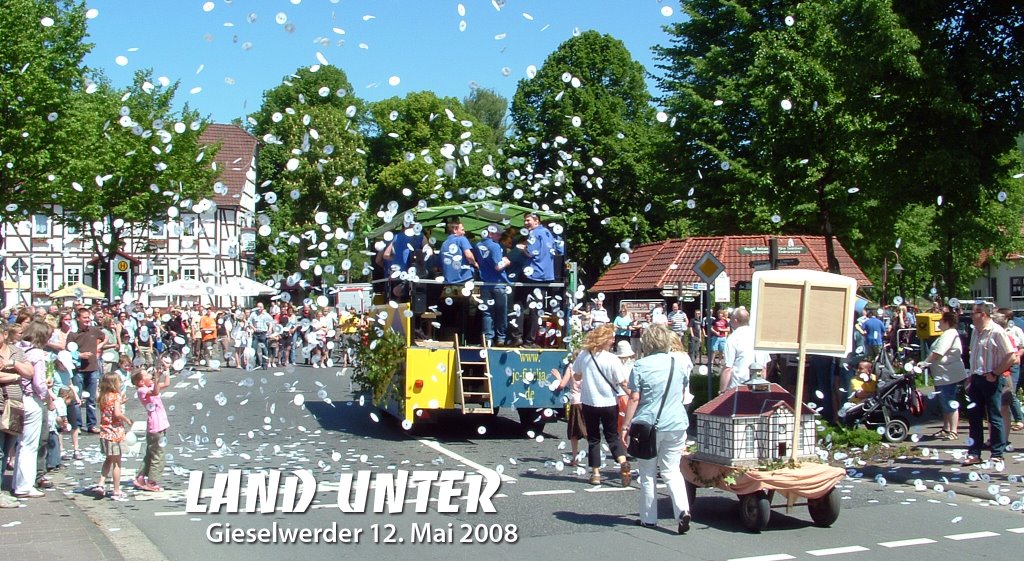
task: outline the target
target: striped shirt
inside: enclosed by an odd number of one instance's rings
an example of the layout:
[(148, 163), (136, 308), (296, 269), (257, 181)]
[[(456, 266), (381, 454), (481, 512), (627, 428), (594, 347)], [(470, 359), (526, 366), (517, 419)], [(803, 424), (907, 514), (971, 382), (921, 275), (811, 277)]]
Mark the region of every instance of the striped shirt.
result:
[(1001, 373), (995, 370), (1007, 355), (1016, 352), (1016, 347), (1004, 329), (991, 320), (985, 329), (975, 328), (971, 339), (970, 352), (971, 374), (983, 374), (989, 372)]
[(688, 323), (686, 314), (681, 311), (675, 311), (668, 314), (668, 319), (670, 323), (672, 331), (681, 336), (686, 330)]

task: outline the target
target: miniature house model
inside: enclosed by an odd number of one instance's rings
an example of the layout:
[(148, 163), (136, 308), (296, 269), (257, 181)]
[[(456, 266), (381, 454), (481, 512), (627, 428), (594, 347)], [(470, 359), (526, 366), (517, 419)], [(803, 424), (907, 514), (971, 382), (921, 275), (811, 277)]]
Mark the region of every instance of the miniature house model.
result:
[[(756, 467), (761, 463), (789, 458), (795, 423), (794, 396), (780, 386), (756, 377), (745, 384), (725, 392), (695, 411), (697, 443), (697, 451), (693, 459), (737, 467)], [(813, 411), (804, 405), (800, 412), (801, 432), (798, 459), (815, 458), (816, 428)]]

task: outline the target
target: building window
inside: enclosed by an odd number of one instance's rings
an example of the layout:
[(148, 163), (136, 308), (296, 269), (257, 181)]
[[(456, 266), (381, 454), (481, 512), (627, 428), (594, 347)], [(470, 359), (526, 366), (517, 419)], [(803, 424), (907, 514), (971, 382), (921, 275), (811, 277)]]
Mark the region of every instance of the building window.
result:
[(32, 223), (33, 225), (33, 231), (32, 229), (33, 236), (40, 237), (48, 237), (50, 234), (50, 226), (48, 217), (45, 215), (33, 215)]
[(163, 220), (156, 220), (151, 223), (150, 230), (150, 235), (154, 237), (164, 237), (166, 234), (166, 222)]
[(753, 456), (755, 452), (755, 430), (753, 425), (748, 424), (744, 430), (745, 440), (745, 451), (748, 456)]
[(182, 267), (182, 280), (197, 280), (198, 276), (196, 267)]
[(65, 284), (69, 286), (78, 283), (82, 282), (81, 275), (81, 267), (65, 267)]
[(51, 271), (49, 266), (35, 267), (33, 279), (33, 292), (46, 293), (51, 292)]
[(195, 236), (195, 229), (196, 217), (192, 216), (185, 216), (182, 220), (182, 234), (186, 236)]
[(1024, 277), (1010, 277), (1010, 286), (1009, 290), (1011, 299), (1024, 299)]
[(998, 296), (997, 289), (998, 283), (996, 278), (992, 278), (990, 281), (990, 295), (993, 301), (998, 300)]
[(65, 213), (63, 220), (64, 235), (76, 235), (80, 232), (76, 221), (78, 219), (76, 215), (72, 213)]
[(166, 279), (167, 271), (165, 267), (154, 267), (153, 272), (153, 279), (152, 286), (158, 286), (162, 285), (166, 283)]

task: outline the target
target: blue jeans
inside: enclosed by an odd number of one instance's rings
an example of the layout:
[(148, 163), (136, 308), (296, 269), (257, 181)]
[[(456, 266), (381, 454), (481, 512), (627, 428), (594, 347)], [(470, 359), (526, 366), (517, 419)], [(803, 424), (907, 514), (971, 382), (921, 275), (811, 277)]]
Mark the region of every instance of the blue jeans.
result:
[(967, 395), (976, 406), (967, 408), (970, 427), (969, 432), (970, 437), (973, 441), (968, 450), (969, 455), (979, 456), (983, 445), (984, 432), (983, 427), (983, 420), (987, 413), (990, 429), (990, 436), (991, 458), (1002, 458), (1006, 443), (1006, 434), (1004, 421), (1001, 411), (1003, 390), (1010, 379), (998, 374), (994, 382), (988, 382), (983, 375), (971, 375)]
[(501, 284), (493, 286), (485, 286), (481, 288), (481, 298), (487, 307), (482, 312), (482, 328), (484, 340), (488, 341), (496, 338), (499, 343), (503, 343), (506, 339), (507, 313), (507, 299), (506, 286)]
[[(98, 422), (96, 412), (96, 396), (99, 373), (95, 371), (79, 371), (74, 373), (73, 378), (73, 383), (82, 399), (86, 411), (85, 418), (86, 423), (83, 425), (81, 416), (78, 416), (77, 428), (90, 430), (97, 427)], [(84, 396), (87, 391), (88, 395)]]

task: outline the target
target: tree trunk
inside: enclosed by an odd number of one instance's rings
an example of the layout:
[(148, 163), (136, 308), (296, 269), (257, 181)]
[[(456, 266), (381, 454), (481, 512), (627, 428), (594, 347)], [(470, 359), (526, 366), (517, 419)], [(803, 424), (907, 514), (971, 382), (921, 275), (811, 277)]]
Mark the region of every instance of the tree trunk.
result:
[(952, 228), (946, 227), (946, 247), (944, 263), (947, 292), (949, 297), (953, 297), (959, 294), (958, 289), (958, 279), (955, 272), (954, 262), (953, 257), (954, 253), (954, 237)]
[(825, 241), (828, 272), (835, 274), (841, 274), (839, 263), (835, 253), (833, 232), (830, 218), (830, 214), (825, 201), (825, 190), (823, 186), (818, 186), (818, 205), (820, 218)]

